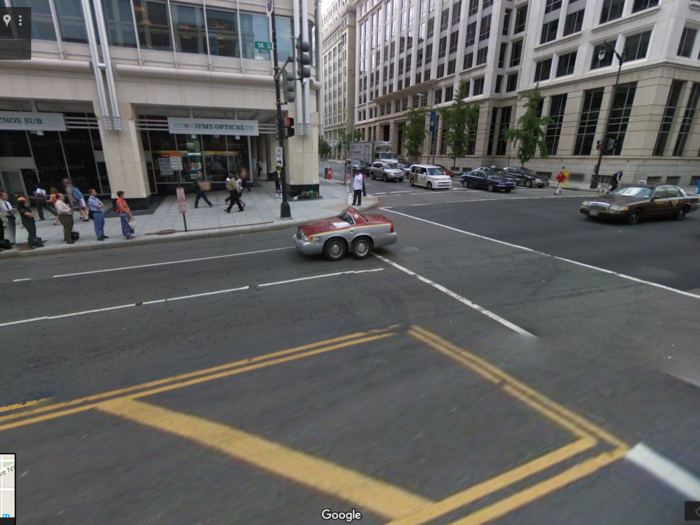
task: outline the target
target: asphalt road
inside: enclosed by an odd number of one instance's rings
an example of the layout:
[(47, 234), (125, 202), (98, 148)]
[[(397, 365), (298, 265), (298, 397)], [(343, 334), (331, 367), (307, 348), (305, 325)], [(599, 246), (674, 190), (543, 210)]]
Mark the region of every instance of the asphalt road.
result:
[(25, 407), (0, 409), (0, 452), (18, 453), (18, 523), (296, 524), (325, 523), (320, 511), (362, 512), (360, 523), (475, 523), (666, 524), (683, 522), (683, 500), (700, 500), (699, 397), (700, 374), (697, 278), (693, 271), (700, 217), (627, 226), (588, 221), (578, 215), (579, 192), (555, 198), (550, 191), (520, 189), (508, 195), (458, 189), (441, 193), (370, 181), (367, 185), (396, 226), (400, 241), (365, 261), (306, 258), (290, 248), (292, 230), (205, 240), (4, 261), (0, 272), (2, 360), (0, 371), (0, 406), (50, 398)]

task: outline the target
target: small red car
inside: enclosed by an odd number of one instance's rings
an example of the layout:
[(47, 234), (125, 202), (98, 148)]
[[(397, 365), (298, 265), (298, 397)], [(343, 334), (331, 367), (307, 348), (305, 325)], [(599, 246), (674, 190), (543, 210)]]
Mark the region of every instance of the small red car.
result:
[(449, 170), (445, 167), (441, 165), (435, 165), (442, 169), (445, 175), (447, 175), (451, 177), (454, 177), (454, 173), (450, 170)]
[(363, 259), (369, 256), (373, 248), (386, 246), (397, 243), (397, 237), (392, 221), (383, 215), (373, 214), (362, 214), (350, 206), (337, 216), (318, 220), (299, 226), (293, 238), (297, 249), (302, 253), (308, 255), (322, 254), (331, 261), (336, 261), (344, 258), (350, 251), (356, 259)]

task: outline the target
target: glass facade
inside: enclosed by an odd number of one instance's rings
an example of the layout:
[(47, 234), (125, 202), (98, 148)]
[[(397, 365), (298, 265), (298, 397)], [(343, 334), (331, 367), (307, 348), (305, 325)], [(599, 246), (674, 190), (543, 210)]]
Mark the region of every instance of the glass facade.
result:
[(56, 35), (52, 17), (50, 5), (48, 0), (12, 0), (12, 7), (22, 7), (31, 8), (32, 38), (39, 40), (47, 40), (56, 41)]
[(108, 34), (109, 44), (113, 46), (124, 47), (137, 47), (137, 42), (134, 28), (130, 0), (103, 0), (103, 4), (104, 12)]

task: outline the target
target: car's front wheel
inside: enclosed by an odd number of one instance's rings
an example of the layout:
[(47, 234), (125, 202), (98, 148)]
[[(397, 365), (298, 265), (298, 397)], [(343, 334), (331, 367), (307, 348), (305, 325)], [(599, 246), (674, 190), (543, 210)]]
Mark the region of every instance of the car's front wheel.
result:
[(531, 180), (526, 180), (525, 185), (528, 188), (532, 188), (532, 186), (533, 184)]
[(366, 237), (359, 237), (353, 241), (352, 247), (353, 255), (356, 259), (363, 259), (367, 258), (370, 254), (372, 249), (372, 243), (370, 239)]
[(386, 184), (387, 180), (387, 176), (385, 172), (383, 175), (383, 182), (385, 182)]
[(326, 258), (331, 261), (338, 261), (342, 259), (346, 256), (347, 252), (347, 246), (344, 240), (340, 238), (332, 238), (325, 243), (323, 253)]
[(415, 179), (411, 178), (409, 179), (410, 185), (411, 186), (413, 187), (415, 185), (414, 180)]
[(639, 208), (633, 208), (627, 217), (627, 223), (631, 225), (637, 224), (640, 220), (643, 214), (642, 210)]
[(371, 172), (371, 178), (372, 180), (376, 180), (376, 176), (374, 172)]
[(675, 220), (684, 220), (686, 216), (689, 211), (689, 207), (686, 205), (681, 208), (674, 216)]
[(427, 188), (428, 190), (432, 190), (433, 188), (432, 183), (430, 182), (427, 183)]
[(493, 192), (495, 190), (495, 186), (493, 184), (489, 184), (487, 187), (487, 191), (489, 192)]

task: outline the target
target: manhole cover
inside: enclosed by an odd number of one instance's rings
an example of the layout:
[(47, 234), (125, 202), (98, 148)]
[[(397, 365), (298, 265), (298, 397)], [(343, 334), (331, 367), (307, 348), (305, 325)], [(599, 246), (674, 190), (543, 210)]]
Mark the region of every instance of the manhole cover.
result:
[(175, 230), (163, 230), (161, 231), (156, 232), (156, 235), (168, 235), (173, 234), (178, 232)]
[(418, 252), (419, 250), (418, 248), (414, 247), (405, 247), (401, 249), (401, 251), (406, 252)]
[(676, 273), (672, 271), (654, 267), (637, 267), (636, 270), (640, 273), (651, 277), (662, 278), (673, 278), (678, 277)]

